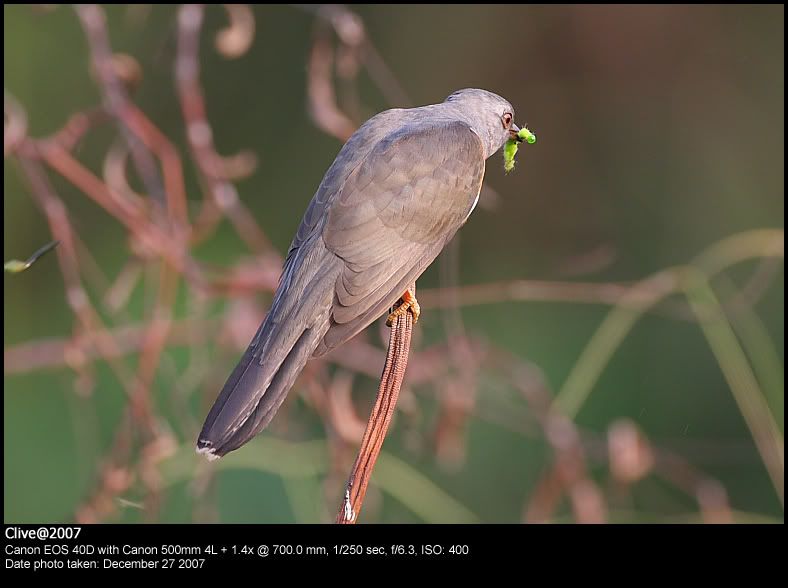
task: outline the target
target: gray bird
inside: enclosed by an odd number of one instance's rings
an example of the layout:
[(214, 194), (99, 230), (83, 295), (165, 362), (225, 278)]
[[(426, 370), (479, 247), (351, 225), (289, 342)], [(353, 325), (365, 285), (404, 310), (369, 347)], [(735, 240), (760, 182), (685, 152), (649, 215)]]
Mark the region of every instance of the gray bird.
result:
[(269, 424), (307, 361), (331, 351), (364, 329), (401, 299), (403, 303), (394, 313), (412, 312), (417, 320), (419, 309), (411, 287), (469, 217), (479, 198), (487, 158), (500, 149), (509, 138), (516, 139), (519, 130), (513, 122), (515, 112), (509, 102), (494, 93), (478, 89), (462, 89), (450, 95), (443, 103), (415, 108), (386, 110), (370, 119), (349, 138), (326, 173), (305, 214), (287, 254), (280, 282), (267, 316), (209, 412), (197, 442), (197, 451), (215, 459), (242, 446)]

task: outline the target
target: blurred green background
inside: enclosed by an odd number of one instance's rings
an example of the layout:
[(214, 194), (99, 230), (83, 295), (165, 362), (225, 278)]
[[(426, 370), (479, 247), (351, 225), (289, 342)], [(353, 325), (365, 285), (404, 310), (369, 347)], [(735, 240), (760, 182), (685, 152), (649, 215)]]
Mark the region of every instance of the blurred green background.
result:
[[(528, 124), (540, 141), (519, 151), (516, 171), (505, 177), (498, 154), (488, 162), (487, 183), (495, 192), (460, 232), (457, 277), (446, 285), (437, 261), (420, 280), (419, 289), (523, 279), (634, 282), (669, 267), (687, 263), (711, 244), (746, 230), (784, 228), (784, 6), (362, 6), (354, 6), (378, 52), (415, 105), (437, 102), (458, 88), (479, 87), (500, 93), (516, 107), (516, 122)], [(723, 486), (735, 520), (783, 521), (783, 508), (717, 359), (698, 324), (667, 311), (644, 315), (618, 347), (576, 417), (576, 424), (603, 445), (587, 450), (589, 474), (606, 496), (607, 521), (697, 521), (697, 499), (654, 473), (619, 495), (604, 456), (605, 433), (622, 417), (634, 421), (653, 446), (671, 452)], [(201, 48), (202, 82), (219, 153), (250, 149), (260, 160), (255, 174), (237, 184), (239, 194), (279, 251), (285, 251), (309, 200), (342, 143), (317, 129), (307, 112), (306, 69), (316, 18), (310, 11), (288, 6), (255, 7), (256, 37), (249, 52), (229, 61), (213, 50), (213, 34), (227, 23), (221, 7), (207, 8)], [(366, 522), (464, 521), (519, 522), (554, 456), (543, 436), (472, 415), (463, 434), (464, 458), (452, 468), (436, 457), (429, 428), (435, 424), (436, 390), (422, 385), (409, 415), (396, 418), (362, 518)], [(126, 397), (107, 365), (96, 363), (96, 384), (88, 396), (78, 394), (73, 370), (62, 368), (4, 375), (4, 521), (10, 522), (68, 521), (96, 487), (99, 463), (112, 441)], [(206, 470), (191, 454), (194, 430), (172, 425), (181, 448), (166, 467), (159, 521), (312, 522), (332, 520), (340, 486), (325, 486), (330, 462), (323, 423), (294, 391), (295, 398), (259, 440), (244, 448), (210, 482), (208, 511), (195, 505), (194, 486)], [(63, 6), (46, 12), (27, 6), (4, 6), (4, 87), (24, 106), (33, 138), (57, 131), (72, 113), (100, 103), (100, 93), (90, 73), (87, 43), (74, 11)], [(527, 301), (462, 307), (465, 330), (541, 370), (547, 389), (559, 391), (611, 306)], [(133, 100), (186, 153), (183, 125), (173, 81), (176, 7), (106, 7), (113, 50), (133, 55), (145, 73)], [(71, 334), (74, 323), (54, 254), (27, 271), (4, 279), (4, 347)], [(747, 356), (781, 432), (784, 420), (784, 276), (781, 260), (752, 305), (762, 327), (761, 345)], [(128, 256), (126, 233), (72, 185), (51, 173), (55, 187), (73, 215), (75, 227), (105, 273), (115, 277)], [(51, 238), (45, 218), (34, 205), (13, 158), (4, 159), (4, 259), (24, 258)], [(506, 419), (532, 418), (528, 403), (492, 370), (481, 371), (476, 385), (476, 407), (481, 414), (504, 410)], [(192, 359), (185, 349), (168, 348), (152, 390), (162, 416), (170, 416), (172, 389)], [(194, 252), (199, 260), (228, 267), (249, 252), (226, 221), (213, 238)], [(92, 133), (75, 154), (94, 171), (117, 131), (105, 126)], [(136, 483), (121, 495), (112, 521), (143, 522), (143, 490)], [(364, 71), (358, 76), (362, 119), (392, 105)], [(447, 338), (443, 311), (426, 311), (418, 327), (419, 348)], [(230, 372), (239, 354), (208, 343), (200, 361), (213, 362), (219, 380)], [(358, 375), (353, 388), (359, 414), (367, 414), (377, 382)], [(194, 420), (202, 420), (212, 397), (199, 381), (188, 403)], [(125, 308), (134, 323), (148, 319), (146, 293), (140, 287)], [(759, 262), (750, 260), (725, 272), (738, 287), (748, 282)], [(562, 498), (549, 520), (574, 520), (571, 504)], [(192, 163), (185, 166), (190, 199), (200, 198)], [(176, 309), (178, 318), (189, 314), (182, 291)], [(378, 328), (364, 335), (381, 347)], [(741, 313), (729, 316), (738, 336)], [(220, 313), (225, 302), (217, 299), (211, 312)], [(726, 300), (728, 281), (716, 293)], [(262, 305), (269, 295), (251, 296)]]

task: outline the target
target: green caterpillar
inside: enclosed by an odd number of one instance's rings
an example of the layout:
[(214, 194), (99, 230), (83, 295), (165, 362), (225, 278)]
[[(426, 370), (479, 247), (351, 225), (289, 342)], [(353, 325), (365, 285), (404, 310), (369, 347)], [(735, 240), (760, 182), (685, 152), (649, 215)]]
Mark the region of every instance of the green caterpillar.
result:
[(504, 163), (504, 169), (507, 174), (514, 169), (515, 161), (515, 157), (520, 143), (524, 141), (529, 144), (533, 144), (536, 143), (536, 135), (525, 127), (523, 127), (519, 132), (516, 139), (511, 139), (507, 141), (503, 149)]

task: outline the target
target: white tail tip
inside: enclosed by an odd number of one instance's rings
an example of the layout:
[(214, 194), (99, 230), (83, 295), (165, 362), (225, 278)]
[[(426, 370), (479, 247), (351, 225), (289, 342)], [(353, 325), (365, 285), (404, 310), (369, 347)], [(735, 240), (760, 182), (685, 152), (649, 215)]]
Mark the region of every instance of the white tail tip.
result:
[(215, 449), (211, 446), (209, 442), (203, 440), (199, 440), (196, 449), (197, 453), (205, 456), (209, 461), (213, 461), (218, 459), (222, 456), (215, 454)]

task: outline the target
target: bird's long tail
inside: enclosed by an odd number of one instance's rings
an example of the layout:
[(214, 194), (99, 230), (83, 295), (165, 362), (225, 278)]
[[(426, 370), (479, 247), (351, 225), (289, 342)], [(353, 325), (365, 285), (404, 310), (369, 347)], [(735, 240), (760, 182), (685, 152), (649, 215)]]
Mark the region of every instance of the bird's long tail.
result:
[[(295, 304), (281, 296), (282, 304), (275, 302), (252, 342), (225, 384), (207, 417), (197, 441), (197, 451), (212, 459), (220, 457), (242, 446), (269, 424), (301, 371), (329, 328), (329, 304), (322, 300), (310, 300), (311, 296), (307, 296)], [(330, 276), (320, 276), (326, 279), (334, 279)], [(326, 289), (316, 288), (318, 292)]]

